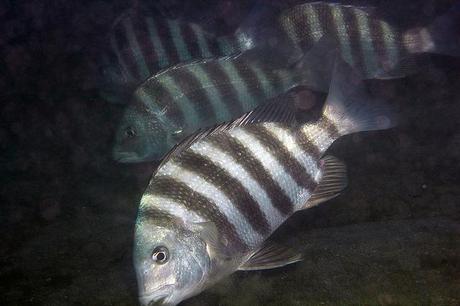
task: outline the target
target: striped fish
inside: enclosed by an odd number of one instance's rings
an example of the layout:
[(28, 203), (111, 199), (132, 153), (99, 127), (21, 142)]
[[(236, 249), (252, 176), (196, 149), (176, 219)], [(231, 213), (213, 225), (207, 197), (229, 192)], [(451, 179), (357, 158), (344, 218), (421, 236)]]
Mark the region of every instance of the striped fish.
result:
[(194, 135), (185, 140), (167, 155), (153, 176), (141, 200), (136, 224), (134, 261), (138, 279), (140, 298), (142, 305), (175, 305), (185, 299), (198, 293), (236, 270), (254, 270), (275, 268), (301, 260), (301, 255), (294, 251), (267, 241), (271, 234), (296, 211), (306, 209), (338, 195), (346, 185), (345, 166), (336, 158), (324, 155), (329, 146), (342, 135), (367, 130), (385, 129), (391, 126), (391, 120), (384, 107), (367, 105), (367, 99), (358, 91), (351, 91), (344, 68), (338, 69), (321, 116), (316, 122), (297, 123), (293, 111), (285, 106), (283, 101), (266, 105), (234, 121)]
[(128, 92), (132, 92), (135, 87), (151, 76), (161, 70), (179, 63), (198, 59), (229, 55), (240, 52), (252, 47), (250, 41), (238, 38), (237, 34), (217, 37), (204, 30), (199, 24), (183, 22), (179, 19), (172, 19), (147, 14), (138, 10), (131, 10), (117, 18), (108, 37), (110, 48), (101, 60), (101, 69), (104, 95), (109, 101), (126, 103), (126, 99), (117, 97), (121, 87)]
[(270, 41), (267, 37), (277, 37), (277, 39), (271, 39), (273, 45), (290, 45), (299, 52), (310, 49), (323, 35), (333, 39), (339, 48), (343, 59), (367, 78), (392, 78), (405, 76), (417, 69), (416, 54), (428, 52), (460, 56), (460, 37), (458, 29), (460, 28), (460, 2), (456, 5), (445, 15), (437, 18), (431, 26), (412, 29), (404, 31), (379, 18), (373, 13), (371, 8), (360, 7), (323, 2), (314, 2), (297, 5), (282, 11), (279, 15), (276, 22), (272, 24), (273, 29), (269, 30), (264, 26), (259, 32), (249, 29), (245, 29), (256, 45), (263, 41)]
[(332, 69), (328, 59), (334, 59), (328, 52), (323, 52), (326, 62), (318, 61), (316, 66), (311, 64), (310, 55), (326, 49), (327, 42), (320, 42), (294, 66), (287, 68), (273, 64), (271, 60), (255, 59), (260, 50), (254, 49), (249, 53), (215, 59), (208, 59), (175, 66), (153, 76), (136, 89), (133, 101), (127, 107), (117, 130), (113, 152), (114, 159), (121, 162), (138, 162), (158, 159), (180, 140), (199, 129), (234, 119), (264, 103), (270, 98), (278, 95), (298, 85), (304, 85), (315, 88), (324, 87)]

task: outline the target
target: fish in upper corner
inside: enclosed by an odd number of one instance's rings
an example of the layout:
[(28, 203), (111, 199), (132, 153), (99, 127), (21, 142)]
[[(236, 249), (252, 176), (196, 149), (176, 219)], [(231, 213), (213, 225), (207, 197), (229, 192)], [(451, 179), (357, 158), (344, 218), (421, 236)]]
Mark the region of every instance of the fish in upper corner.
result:
[(317, 121), (299, 122), (294, 119), (295, 109), (286, 107), (284, 100), (262, 106), (232, 122), (194, 134), (182, 142), (166, 156), (152, 177), (141, 199), (135, 228), (134, 261), (138, 282), (141, 305), (175, 305), (184, 300), (199, 293), (237, 270), (257, 270), (281, 267), (302, 260), (302, 255), (296, 251), (271, 243), (267, 239), (284, 221), (297, 211), (305, 209), (337, 196), (347, 183), (345, 165), (335, 157), (324, 155), (331, 144), (340, 136), (361, 131), (384, 129), (391, 127), (394, 123), (389, 110), (375, 101), (370, 101), (360, 89), (356, 89), (348, 70), (338, 65), (321, 117)]
[(216, 36), (202, 28), (199, 24), (187, 22), (177, 19), (172, 19), (150, 14), (148, 10), (130, 10), (118, 18), (114, 23), (108, 39), (108, 48), (98, 63), (99, 85), (102, 96), (110, 102), (126, 104), (135, 88), (145, 80), (161, 70), (179, 63), (198, 59), (224, 56), (236, 53), (252, 48), (252, 44), (242, 35), (234, 35)]
[[(256, 46), (265, 42), (268, 46), (281, 44), (292, 47), (293, 53), (303, 52), (313, 46), (324, 34), (334, 40), (340, 51), (342, 58), (366, 78), (375, 78), (386, 79), (403, 77), (420, 69), (419, 53), (433, 53), (456, 56), (460, 56), (460, 2), (456, 3), (446, 14), (436, 18), (430, 26), (414, 28), (404, 31), (380, 18), (374, 11), (373, 7), (361, 7), (323, 2), (311, 2), (297, 5), (281, 11), (275, 19), (271, 16), (265, 18), (262, 27), (251, 26), (240, 29)], [(259, 19), (264, 20), (264, 16)]]
[(199, 129), (234, 119), (264, 103), (269, 99), (297, 86), (302, 85), (315, 89), (324, 89), (330, 81), (335, 49), (331, 48), (327, 40), (323, 39), (294, 65), (286, 67), (279, 58), (279, 63), (274, 63), (267, 51), (254, 48), (248, 53), (214, 59), (208, 59), (175, 66), (153, 76), (135, 90), (133, 100), (126, 108), (116, 132), (112, 158), (120, 162), (139, 162), (159, 159), (178, 142)]
[(239, 26), (241, 22), (253, 5), (252, 1), (239, 1), (217, 0), (213, 1), (203, 0), (184, 1), (182, 0), (156, 0), (143, 3), (149, 9), (157, 10), (163, 17), (174, 19), (180, 19), (186, 22), (199, 23), (205, 29), (213, 33), (227, 33), (232, 31)]

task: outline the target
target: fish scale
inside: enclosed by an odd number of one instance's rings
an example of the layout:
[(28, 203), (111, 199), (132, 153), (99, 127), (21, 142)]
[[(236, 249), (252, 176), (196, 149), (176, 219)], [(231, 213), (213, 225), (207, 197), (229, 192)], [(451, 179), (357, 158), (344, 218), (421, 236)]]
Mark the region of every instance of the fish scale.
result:
[[(381, 20), (377, 19), (362, 8), (344, 5), (323, 3), (318, 2), (299, 5), (283, 12), (280, 17), (280, 21), (284, 24), (290, 24), (290, 27), (284, 27), (290, 38), (296, 44), (304, 44), (301, 48), (308, 48), (314, 45), (323, 35), (327, 35), (337, 40), (343, 58), (353, 65), (369, 77), (373, 77), (380, 70), (384, 58), (392, 59), (391, 64), (397, 64), (404, 56), (404, 47), (398, 38), (399, 34), (398, 29)], [(384, 67), (388, 69), (393, 67)], [(402, 57), (396, 58), (397, 55)]]
[[(217, 36), (204, 30), (200, 25), (183, 21), (179, 19), (172, 19), (154, 15), (145, 10), (131, 10), (121, 15), (115, 22), (109, 35), (110, 47), (107, 53), (102, 56), (104, 63), (101, 67), (105, 74), (101, 77), (105, 92), (116, 91), (118, 86), (123, 86), (132, 91), (145, 80), (149, 77), (168, 67), (176, 65), (181, 62), (186, 62), (197, 59), (231, 55), (252, 48), (251, 44), (241, 44), (239, 35), (235, 34), (224, 36)], [(118, 101), (115, 96), (113, 102), (126, 103), (129, 101)]]
[[(142, 197), (136, 226), (135, 261), (142, 301), (146, 304), (160, 300), (164, 303), (174, 305), (187, 298), (200, 292), (236, 270), (256, 270), (280, 267), (301, 260), (301, 255), (284, 247), (274, 245), (269, 239), (272, 233), (296, 211), (309, 208), (338, 195), (346, 185), (345, 166), (336, 158), (324, 155), (333, 142), (343, 135), (366, 130), (386, 129), (393, 125), (390, 114), (385, 106), (370, 102), (361, 87), (350, 93), (350, 84), (354, 79), (346, 66), (336, 65), (331, 87), (321, 116), (317, 121), (298, 122), (295, 116), (296, 109), (287, 95), (283, 95), (235, 120), (192, 134), (181, 142), (165, 156), (152, 177)], [(168, 251), (162, 258), (170, 257), (168, 262), (156, 264), (157, 249)]]
[[(125, 113), (132, 114), (138, 112), (139, 120), (134, 116), (124, 116), (117, 131), (114, 149), (114, 158), (122, 162), (137, 162), (158, 159), (177, 142), (199, 129), (234, 119), (292, 88), (301, 85), (315, 88), (323, 86), (322, 81), (330, 74), (328, 64), (317, 64), (311, 65), (310, 51), (294, 65), (284, 64), (280, 66), (263, 57), (267, 50), (261, 49), (246, 53), (213, 59), (200, 60), (171, 67), (149, 78), (134, 92), (132, 103), (125, 109)], [(320, 43), (311, 52), (330, 54), (327, 43)], [(125, 139), (130, 136), (125, 133), (127, 129), (143, 131), (138, 133), (132, 143)], [(157, 122), (158, 129), (148, 130), (144, 118), (151, 122)], [(157, 146), (144, 146), (143, 143), (155, 139)], [(146, 113), (138, 110), (151, 108), (163, 111)], [(144, 102), (146, 106), (137, 106)], [(122, 160), (116, 155), (122, 155)]]
[[(160, 167), (156, 175), (168, 178), (170, 182), (168, 187), (170, 196), (179, 193), (175, 188), (177, 182), (188, 186), (189, 194), (184, 195), (184, 198), (193, 197), (193, 193), (197, 192), (208, 199), (221, 214), (226, 217), (228, 222), (234, 226), (241, 242), (253, 248), (263, 242), (286, 218), (281, 216), (270, 222), (272, 225), (268, 231), (262, 229), (261, 234), (247, 234), (250, 230), (255, 231), (259, 228), (261, 223), (268, 224), (267, 217), (262, 211), (276, 211), (271, 200), (258, 202), (253, 199), (249, 202), (246, 194), (250, 194), (249, 183), (241, 179), (236, 181), (225, 168), (232, 169), (244, 169), (245, 174), (250, 172), (238, 161), (246, 156), (242, 156), (237, 160), (232, 160), (224, 167), (216, 162), (216, 152), (196, 149), (209, 145), (214, 141), (212, 136), (208, 139), (189, 148), (206, 162), (196, 160), (189, 162), (190, 154), (187, 150), (180, 155), (171, 159), (165, 166)], [(266, 128), (270, 128), (270, 124), (251, 127), (251, 133), (242, 128), (231, 130), (226, 136), (234, 139), (247, 149), (252, 158), (257, 159), (264, 167), (258, 169), (260, 175), (268, 175), (281, 189), (288, 196), (290, 205), (295, 208), (291, 211), (297, 210), (299, 205), (303, 204), (316, 185), (312, 177), (299, 175), (307, 172), (303, 169), (311, 166), (311, 158), (306, 151), (301, 158), (302, 165), (291, 170), (293, 158), (280, 158), (280, 150), (287, 150), (282, 147), (277, 150), (273, 143), (277, 138), (266, 135), (262, 140), (256, 140), (253, 135), (260, 133), (265, 133)], [(295, 132), (277, 125), (277, 131), (284, 133), (289, 133), (292, 139)], [(253, 207), (253, 211), (235, 213), (241, 203), (247, 210), (249, 205)], [(148, 193), (151, 197), (157, 195), (154, 182), (151, 189), (149, 186)], [(213, 215), (208, 221), (218, 222), (217, 215)], [(230, 146), (225, 146), (219, 149), (228, 153)], [(308, 171), (317, 176), (319, 169), (315, 172), (313, 168)], [(265, 186), (259, 183), (264, 193), (267, 194)], [(198, 210), (197, 214), (204, 214)], [(158, 207), (161, 211), (161, 202)], [(246, 220), (242, 225), (241, 220)], [(228, 186), (222, 186), (225, 182)], [(221, 235), (226, 236), (225, 231)], [(261, 209), (262, 204), (265, 208)]]
[[(460, 4), (458, 0), (447, 13), (436, 18), (430, 25), (406, 30), (396, 25), (391, 24), (378, 16), (372, 7), (363, 7), (324, 2), (311, 2), (296, 5), (283, 10), (274, 17), (270, 14), (260, 21), (261, 26), (254, 26), (244, 27), (239, 30), (252, 40), (255, 46), (264, 46), (277, 50), (281, 45), (281, 51), (290, 50), (296, 57), (311, 48), (323, 37), (327, 37), (335, 42), (343, 59), (351, 65), (367, 78), (393, 78), (402, 77), (417, 70), (420, 59), (417, 55), (425, 52), (460, 56), (460, 46), (458, 40), (458, 29), (460, 25)], [(251, 24), (258, 24), (256, 20)]]
[[(313, 124), (307, 123), (300, 129), (277, 123), (262, 123), (235, 128), (206, 138), (193, 144), (186, 150), (169, 159), (160, 167), (152, 180), (154, 186), (147, 189), (147, 194), (156, 196), (155, 177), (167, 177), (170, 183), (168, 187), (170, 195), (182, 193), (175, 191), (175, 184), (186, 185), (190, 195), (184, 195), (184, 199), (191, 198), (197, 192), (206, 197), (228, 222), (232, 224), (241, 240), (240, 243), (253, 247), (260, 244), (266, 238), (291, 214), (305, 204), (319, 182), (321, 175), (318, 159), (340, 134), (331, 119), (324, 115), (321, 120)], [(252, 179), (251, 173), (257, 172), (254, 177), (267, 176), (288, 198), (288, 204), (292, 207), (289, 215), (283, 216), (278, 212), (279, 218), (268, 223), (266, 211), (278, 211), (271, 199), (265, 198), (265, 201), (256, 201), (254, 196), (249, 195), (255, 190), (247, 180)], [(246, 165), (246, 159), (256, 160), (261, 167), (249, 170)], [(222, 165), (218, 156), (222, 152), (238, 158), (227, 158), (227, 165)], [(261, 235), (247, 236), (250, 227), (255, 232), (258, 227)], [(270, 185), (257, 182), (265, 195)], [(264, 232), (260, 222), (264, 224), (271, 223), (270, 231)], [(299, 142), (299, 138), (309, 142), (309, 147)], [(237, 209), (239, 218), (229, 212)], [(247, 224), (240, 224), (235, 220), (246, 220)], [(238, 178), (243, 172), (246, 179)], [(298, 133), (303, 134), (303, 138), (296, 137)], [(218, 141), (219, 145), (217, 150), (213, 149)], [(210, 222), (220, 222), (211, 218)], [(200, 191), (196, 191), (199, 185)], [(244, 203), (245, 206), (237, 206)], [(226, 232), (220, 233), (225, 236)]]

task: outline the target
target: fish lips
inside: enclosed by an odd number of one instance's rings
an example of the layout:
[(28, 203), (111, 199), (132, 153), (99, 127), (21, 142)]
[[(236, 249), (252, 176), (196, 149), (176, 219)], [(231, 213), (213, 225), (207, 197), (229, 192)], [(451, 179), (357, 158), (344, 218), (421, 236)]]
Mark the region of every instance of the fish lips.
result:
[(164, 286), (154, 290), (156, 292), (152, 294), (142, 295), (139, 296), (140, 305), (145, 306), (171, 306), (176, 305), (175, 303), (171, 303), (166, 301), (166, 299), (170, 296), (171, 296), (173, 288), (173, 285), (166, 285)]
[(118, 151), (114, 151), (112, 155), (114, 160), (121, 163), (133, 163), (137, 162), (142, 161), (139, 155), (135, 152), (128, 152)]

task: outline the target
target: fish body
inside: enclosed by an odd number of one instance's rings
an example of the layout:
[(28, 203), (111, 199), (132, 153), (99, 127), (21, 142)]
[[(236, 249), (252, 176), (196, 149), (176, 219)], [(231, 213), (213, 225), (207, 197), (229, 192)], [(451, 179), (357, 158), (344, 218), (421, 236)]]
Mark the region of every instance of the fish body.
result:
[(102, 57), (100, 65), (103, 92), (113, 102), (127, 103), (128, 99), (116, 99), (121, 86), (124, 91), (131, 92), (140, 84), (150, 76), (170, 66), (197, 59), (224, 56), (243, 51), (251, 47), (251, 43), (246, 40), (242, 40), (236, 35), (216, 36), (203, 29), (200, 25), (195, 23), (185, 22), (180, 19), (173, 19), (146, 13), (142, 10), (131, 10), (117, 18), (108, 37), (109, 49)]
[(399, 28), (378, 17), (372, 8), (321, 2), (303, 3), (284, 10), (272, 22), (266, 23), (259, 30), (247, 29), (248, 35), (256, 45), (268, 41), (272, 41), (272, 45), (290, 45), (292, 49), (301, 52), (310, 48), (325, 35), (334, 40), (339, 49), (343, 59), (367, 78), (393, 78), (405, 76), (417, 69), (416, 54), (425, 53), (437, 53), (455, 55), (460, 55), (460, 37), (458, 29), (460, 25), (460, 4), (455, 5), (447, 14), (436, 19), (433, 24), (427, 27), (414, 28), (406, 31)]
[[(357, 131), (388, 128), (391, 124), (382, 108), (374, 109), (363, 104), (362, 98), (355, 94), (352, 101), (343, 101), (348, 87), (334, 81), (321, 118), (317, 122), (297, 123), (284, 105), (274, 104), (259, 108), (229, 124), (224, 124), (189, 137), (166, 156), (151, 180), (141, 200), (136, 227), (134, 262), (137, 271), (141, 303), (145, 305), (152, 302), (162, 305), (174, 305), (187, 298), (198, 293), (236, 270), (254, 270), (278, 267), (301, 260), (301, 255), (266, 242), (270, 235), (288, 218), (296, 211), (308, 208), (337, 195), (346, 186), (345, 166), (334, 157), (323, 156), (328, 147), (340, 136)], [(168, 261), (159, 263), (155, 250), (168, 250)]]
[[(319, 70), (312, 65), (305, 67), (303, 62), (311, 62), (309, 55), (323, 48), (324, 44), (320, 43), (293, 66), (287, 67), (274, 65), (272, 61), (254, 59), (254, 53), (246, 53), (213, 59), (206, 59), (171, 67), (147, 79), (134, 93), (134, 99), (126, 109), (117, 132), (113, 153), (114, 159), (123, 162), (138, 162), (158, 159), (183, 138), (199, 129), (234, 119), (264, 103), (270, 98), (274, 97), (298, 85), (307, 85), (313, 87), (321, 87), (323, 70), (328, 71), (327, 63), (321, 63)], [(130, 137), (126, 132), (130, 129), (136, 130), (136, 137)]]

